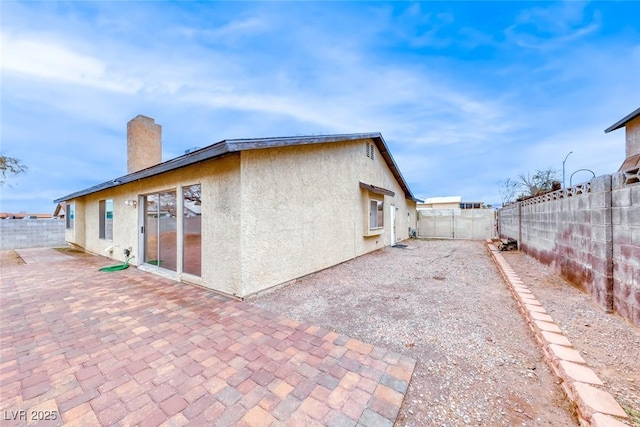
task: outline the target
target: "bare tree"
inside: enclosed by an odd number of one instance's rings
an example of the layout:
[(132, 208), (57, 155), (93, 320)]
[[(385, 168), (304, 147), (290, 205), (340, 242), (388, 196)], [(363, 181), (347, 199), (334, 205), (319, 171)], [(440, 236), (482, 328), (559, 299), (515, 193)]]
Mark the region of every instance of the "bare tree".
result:
[(541, 192), (551, 191), (554, 187), (554, 181), (558, 181), (559, 177), (559, 171), (552, 168), (548, 168), (543, 170), (536, 170), (532, 176), (530, 173), (519, 175), (520, 182), (518, 184), (522, 192), (521, 196), (534, 196)]
[(502, 181), (498, 181), (499, 193), (501, 197), (502, 203), (503, 206), (514, 201), (515, 197), (520, 185), (517, 181), (514, 181), (509, 178), (505, 179), (507, 180)]
[(25, 165), (18, 159), (3, 155), (0, 155), (0, 186), (4, 184), (7, 179), (10, 175), (14, 175), (22, 173), (27, 170), (27, 166)]

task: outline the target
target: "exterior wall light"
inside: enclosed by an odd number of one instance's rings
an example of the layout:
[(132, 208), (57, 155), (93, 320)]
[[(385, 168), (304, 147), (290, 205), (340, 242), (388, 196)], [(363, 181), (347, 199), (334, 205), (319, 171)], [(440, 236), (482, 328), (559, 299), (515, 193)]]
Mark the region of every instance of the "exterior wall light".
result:
[(137, 203), (137, 201), (135, 200), (127, 200), (123, 203), (127, 206), (131, 206), (136, 207)]

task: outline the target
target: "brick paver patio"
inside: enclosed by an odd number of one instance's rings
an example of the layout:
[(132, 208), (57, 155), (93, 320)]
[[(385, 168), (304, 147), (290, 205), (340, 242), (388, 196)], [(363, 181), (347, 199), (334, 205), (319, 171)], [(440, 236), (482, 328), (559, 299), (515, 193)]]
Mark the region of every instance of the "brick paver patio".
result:
[(207, 290), (176, 282), (132, 268), (112, 273), (100, 273), (97, 268), (114, 263), (102, 257), (74, 258), (48, 250), (22, 250), (26, 264), (1, 270), (0, 397), (2, 425), (31, 425), (47, 415), (54, 419), (37, 425), (128, 425), (311, 426), (391, 426), (397, 416), (414, 369), (415, 360), (312, 325), (301, 323), (243, 302), (225, 298)]

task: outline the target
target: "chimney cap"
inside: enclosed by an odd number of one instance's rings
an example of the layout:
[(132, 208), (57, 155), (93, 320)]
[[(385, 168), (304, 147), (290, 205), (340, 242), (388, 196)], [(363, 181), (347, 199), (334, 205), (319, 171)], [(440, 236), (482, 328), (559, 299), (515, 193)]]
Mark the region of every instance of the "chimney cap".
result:
[(143, 115), (137, 115), (137, 116), (130, 120), (129, 123), (135, 121), (146, 121), (148, 122), (155, 123), (155, 119), (151, 117)]

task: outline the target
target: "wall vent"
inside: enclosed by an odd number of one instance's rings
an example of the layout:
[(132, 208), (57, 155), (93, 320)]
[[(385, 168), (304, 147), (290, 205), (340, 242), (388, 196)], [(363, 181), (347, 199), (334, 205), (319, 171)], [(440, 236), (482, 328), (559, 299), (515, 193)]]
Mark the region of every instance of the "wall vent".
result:
[(374, 145), (370, 143), (366, 143), (366, 156), (371, 159), (373, 160), (374, 159), (375, 151)]

